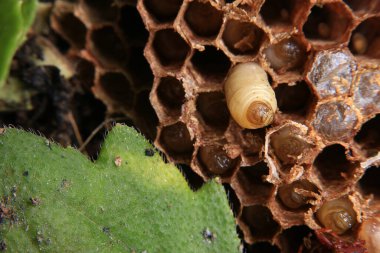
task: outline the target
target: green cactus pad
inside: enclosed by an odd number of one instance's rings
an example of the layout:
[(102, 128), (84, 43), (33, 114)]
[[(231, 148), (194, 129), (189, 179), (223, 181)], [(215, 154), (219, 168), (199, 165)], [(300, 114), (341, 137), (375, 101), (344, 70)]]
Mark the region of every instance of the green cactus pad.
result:
[(215, 182), (209, 182), (196, 192), (192, 191), (179, 170), (172, 165), (164, 163), (157, 151), (153, 155), (145, 150), (153, 148), (138, 132), (126, 126), (116, 125), (106, 138), (97, 162), (92, 162), (73, 148), (63, 148), (43, 138), (21, 130), (9, 128), (0, 133), (0, 247), (13, 252), (133, 252), (140, 253), (215, 252), (222, 253), (239, 252), (239, 240), (236, 233), (234, 219), (229, 207), (223, 188)]

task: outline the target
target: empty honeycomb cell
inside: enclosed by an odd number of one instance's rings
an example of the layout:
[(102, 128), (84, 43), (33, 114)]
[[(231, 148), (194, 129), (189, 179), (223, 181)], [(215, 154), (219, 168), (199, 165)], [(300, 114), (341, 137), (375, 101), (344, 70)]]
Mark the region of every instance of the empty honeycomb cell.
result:
[(304, 241), (310, 236), (311, 236), (313, 232), (308, 226), (304, 225), (299, 225), (301, 226), (293, 226), (285, 230), (280, 234), (279, 238), (282, 248), (283, 252), (293, 253), (297, 252), (301, 253), (305, 251), (299, 251), (300, 247), (304, 245)]
[(293, 210), (305, 210), (305, 208), (309, 208), (316, 199), (316, 195), (318, 194), (318, 189), (315, 185), (310, 182), (306, 180), (299, 180), (290, 184), (286, 184), (279, 187), (277, 195), (284, 207)]
[(357, 69), (357, 64), (354, 58), (348, 50), (325, 50), (317, 53), (313, 61), (312, 67), (307, 74), (307, 77), (309, 81), (315, 88), (319, 97), (323, 98), (331, 96), (345, 95), (349, 92), (353, 78), (354, 74)]
[(380, 175), (380, 167), (378, 167), (372, 166), (374, 167), (367, 168), (364, 174), (360, 180), (359, 181), (359, 186), (363, 193), (367, 195), (369, 194), (373, 194), (376, 199), (380, 199), (380, 189), (379, 185)]
[(96, 23), (97, 22), (104, 22), (111, 21), (109, 22), (115, 21), (118, 15), (118, 9), (116, 5), (114, 4), (114, 0), (82, 0), (82, 7), (90, 18), (92, 22)]
[(146, 8), (151, 15), (159, 22), (169, 22), (174, 20), (175, 19), (182, 4), (183, 0), (144, 0), (143, 2)]
[(227, 74), (230, 67), (231, 63), (228, 57), (221, 51), (212, 46), (206, 46), (204, 51), (196, 51), (191, 59), (192, 64), (194, 68), (204, 79), (209, 80), (209, 79), (217, 81), (222, 81)]
[(76, 49), (83, 49), (85, 46), (87, 29), (80, 19), (79, 19), (71, 12), (64, 12), (60, 13), (56, 11), (52, 17), (52, 26), (64, 39), (70, 43), (70, 45)]
[(303, 9), (301, 5), (305, 2), (301, 0), (266, 0), (261, 8), (260, 13), (266, 24), (272, 26), (274, 25), (291, 26), (299, 24), (297, 18), (299, 18), (298, 11)]
[(380, 59), (380, 17), (374, 17), (365, 20), (353, 31), (351, 37), (349, 45), (351, 52), (355, 55), (363, 55), (370, 58), (375, 58)]
[(127, 77), (121, 73), (115, 72), (106, 72), (100, 76), (99, 81), (100, 87), (103, 92), (111, 99), (112, 99), (112, 103), (117, 103), (117, 104), (127, 108), (131, 108), (133, 106), (134, 94), (132, 89), (131, 84)]
[(270, 244), (272, 243), (266, 242), (258, 242), (251, 245), (247, 246), (247, 250), (246, 253), (259, 253), (257, 252), (264, 253), (279, 253), (281, 252), (279, 248), (275, 245)]
[(360, 130), (354, 138), (355, 142), (359, 143), (359, 144), (367, 157), (375, 156), (379, 151), (380, 153), (380, 113), (373, 118), (363, 124)]
[(206, 145), (208, 146), (203, 146), (199, 148), (197, 157), (198, 157), (200, 163), (205, 170), (207, 175), (211, 175), (226, 176), (231, 175), (236, 168), (238, 164), (238, 159), (233, 159), (229, 157), (222, 145)]
[(188, 26), (193, 33), (199, 36), (209, 38), (215, 37), (218, 33), (221, 27), (223, 20), (223, 12), (217, 9), (208, 2), (193, 1), (188, 4), (184, 17), (184, 18)]
[(330, 141), (335, 140), (346, 140), (352, 136), (356, 130), (356, 126), (358, 122), (357, 114), (356, 114), (355, 110), (344, 101), (330, 101), (325, 103), (318, 105), (314, 119), (312, 123), (315, 130), (325, 139)]
[(277, 102), (278, 107), (281, 112), (289, 114), (295, 114), (304, 115), (308, 112), (309, 106), (313, 103), (315, 99), (306, 82), (300, 81), (293, 85), (285, 84), (281, 84), (276, 87), (275, 91)]
[(171, 76), (167, 76), (169, 77), (165, 77), (161, 78), (157, 89), (157, 94), (158, 98), (163, 105), (170, 111), (170, 110), (174, 110), (178, 112), (180, 112), (183, 104), (185, 100), (185, 92), (181, 81)]
[(258, 27), (254, 24), (250, 22), (243, 22), (235, 19), (231, 19), (227, 21), (223, 32), (222, 39), (224, 43), (231, 52), (238, 55), (250, 55), (255, 56), (259, 50), (262, 43), (266, 38), (266, 36), (262, 29)]
[(353, 11), (358, 12), (365, 14), (369, 12), (373, 12), (375, 13), (379, 11), (380, 11), (380, 2), (377, 0), (343, 0)]
[(313, 164), (314, 167), (321, 177), (325, 183), (331, 183), (334, 181), (343, 184), (344, 180), (351, 178), (354, 171), (358, 164), (347, 159), (346, 150), (344, 147), (339, 144), (334, 144), (324, 148), (321, 153), (317, 156)]
[(91, 50), (92, 52), (102, 64), (106, 66), (111, 68), (123, 66), (127, 63), (129, 54), (129, 50), (123, 43), (112, 26), (104, 26), (104, 27), (93, 30), (90, 36), (91, 46)]
[(160, 136), (159, 142), (167, 153), (172, 156), (177, 157), (181, 156), (190, 157), (193, 151), (193, 143), (189, 132), (185, 124), (181, 122), (174, 123), (175, 124), (163, 127)]
[(163, 66), (168, 67), (168, 66), (173, 67), (181, 67), (185, 61), (186, 57), (189, 53), (190, 49), (189, 45), (187, 44), (179, 34), (172, 29), (165, 29), (156, 32), (154, 36), (153, 43), (153, 48), (157, 58)]
[(269, 168), (265, 162), (260, 162), (252, 166), (240, 167), (235, 176), (231, 184), (236, 193), (243, 203), (243, 204), (247, 204), (256, 201), (265, 201), (270, 197), (274, 190), (274, 186), (269, 182), (265, 181), (265, 177), (269, 175)]
[(277, 72), (281, 74), (289, 70), (290, 71), (295, 70), (293, 71), (302, 72), (303, 70), (303, 66), (307, 58), (307, 54), (306, 49), (301, 43), (301, 42), (294, 38), (288, 38), (290, 39), (285, 39), (281, 41), (276, 44), (272, 44), (264, 50), (265, 58), (269, 63), (271, 68), (272, 68)]
[(143, 21), (136, 8), (137, 7), (126, 5), (120, 9), (120, 15), (118, 23), (119, 27), (129, 44), (136, 45), (144, 45), (148, 38), (149, 33), (145, 28)]
[(208, 126), (218, 131), (224, 131), (227, 129), (229, 122), (229, 118), (230, 118), (224, 94), (220, 92), (210, 92), (206, 93), (200, 93), (197, 98), (196, 105), (199, 112), (202, 118), (207, 125)]
[(369, 115), (375, 113), (380, 112), (380, 70), (378, 69), (367, 69), (369, 70), (359, 71), (356, 77), (354, 89), (354, 103), (357, 108), (360, 109), (361, 113), (365, 115)]
[(352, 16), (343, 3), (339, 2), (333, 2), (331, 3), (326, 3), (323, 5), (316, 5), (312, 8), (307, 20), (303, 27), (303, 31), (307, 39), (308, 39), (312, 42), (322, 41), (334, 43), (341, 43), (345, 41), (348, 34), (350, 26), (352, 22)]
[(260, 205), (255, 205), (251, 206), (243, 207), (242, 215), (242, 219), (245, 224), (249, 226), (251, 234), (253, 238), (259, 240), (266, 239), (270, 240), (280, 229), (279, 224), (274, 220), (271, 211), (267, 207)]

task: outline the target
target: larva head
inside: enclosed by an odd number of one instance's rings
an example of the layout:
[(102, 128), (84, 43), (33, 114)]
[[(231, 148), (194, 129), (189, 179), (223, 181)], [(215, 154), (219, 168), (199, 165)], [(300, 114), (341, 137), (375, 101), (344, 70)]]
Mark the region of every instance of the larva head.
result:
[(269, 84), (266, 72), (257, 64), (252, 62), (250, 63), (242, 63), (237, 65), (232, 68), (228, 75), (224, 85), (227, 104), (232, 117), (242, 127), (252, 129), (262, 128), (270, 124), (273, 120), (277, 108), (277, 104), (274, 91)]

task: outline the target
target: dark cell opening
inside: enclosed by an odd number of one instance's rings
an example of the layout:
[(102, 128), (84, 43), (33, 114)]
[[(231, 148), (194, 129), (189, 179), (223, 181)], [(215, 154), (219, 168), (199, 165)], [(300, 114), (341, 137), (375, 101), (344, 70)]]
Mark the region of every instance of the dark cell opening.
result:
[(200, 189), (204, 184), (205, 183), (201, 176), (200, 176), (193, 171), (190, 166), (189, 166), (185, 164), (176, 164), (177, 166), (184, 176), (190, 188), (194, 191), (196, 191)]
[(137, 95), (135, 110), (137, 114), (139, 117), (134, 121), (136, 121), (136, 125), (141, 131), (148, 139), (153, 140), (156, 138), (158, 122), (158, 118), (155, 111), (152, 106), (150, 102), (149, 96), (150, 94), (150, 90), (144, 90)]
[(190, 50), (189, 45), (185, 42), (181, 36), (172, 29), (159, 30), (161, 31), (156, 32), (153, 42), (153, 47), (157, 57), (161, 64), (164, 66), (181, 67), (183, 64)]
[(375, 58), (380, 59), (380, 17), (376, 17), (374, 18), (370, 18), (362, 22), (352, 33), (350, 41), (349, 46), (350, 51), (355, 55), (363, 55), (371, 58)]
[(144, 45), (148, 38), (148, 32), (145, 28), (144, 24), (139, 13), (135, 7), (127, 5), (121, 9), (120, 12), (119, 26), (121, 29), (125, 37), (129, 44), (134, 45), (140, 45), (138, 46)]
[(302, 81), (291, 86), (287, 84), (281, 84), (275, 88), (275, 92), (278, 106), (281, 112), (293, 114), (293, 113), (297, 114), (306, 115), (308, 108), (311, 103), (313, 99), (312, 94), (306, 82)]
[(270, 244), (272, 243), (266, 242), (258, 242), (247, 246), (247, 253), (279, 253), (281, 252), (279, 248), (275, 245)]
[(227, 22), (224, 30), (222, 38), (225, 44), (232, 53), (240, 55), (256, 55), (262, 43), (266, 37), (265, 33), (260, 28), (249, 22), (243, 22), (236, 20), (232, 19)]
[(202, 93), (198, 96), (196, 104), (197, 104), (197, 109), (201, 115), (205, 123), (216, 130), (224, 132), (227, 128), (229, 123), (229, 119), (230, 117), (226, 102), (224, 94), (220, 92), (210, 92), (208, 93)]
[(93, 86), (95, 77), (95, 68), (94, 64), (84, 59), (80, 59), (77, 64), (76, 67), (77, 78), (80, 80), (80, 85), (88, 91), (90, 91), (90, 88)]
[(374, 166), (367, 169), (362, 177), (359, 181), (359, 185), (364, 194), (374, 194), (375, 199), (376, 198), (380, 198), (380, 189), (379, 185), (380, 179), (380, 167), (376, 167)]
[(346, 151), (344, 147), (338, 144), (336, 144), (325, 147), (322, 151), (316, 158), (313, 165), (319, 172), (322, 178), (326, 181), (341, 181), (352, 176), (351, 174), (355, 168), (356, 164), (349, 161), (346, 156)]
[(91, 40), (93, 44), (93, 53), (97, 55), (100, 61), (105, 65), (110, 67), (114, 67), (115, 65), (119, 66), (123, 66), (127, 61), (129, 55), (128, 50), (124, 45), (112, 27), (107, 26), (96, 30), (94, 30), (91, 35)]
[(377, 0), (342, 0), (354, 11), (366, 13), (371, 12), (376, 12), (380, 11), (380, 2)]
[(144, 3), (148, 11), (157, 21), (162, 22), (169, 22), (174, 20), (175, 19), (182, 4), (183, 0), (144, 0)]
[(339, 42), (343, 39), (343, 35), (347, 32), (351, 18), (349, 14), (342, 4), (337, 2), (338, 3), (332, 3), (326, 4), (321, 7), (317, 5), (312, 8), (307, 20), (303, 27), (304, 35), (305, 33), (306, 38), (313, 40), (318, 40)]
[(204, 37), (215, 37), (218, 33), (221, 27), (223, 19), (223, 12), (218, 10), (209, 3), (205, 3), (194, 1), (189, 3), (189, 5), (186, 10), (184, 18), (189, 27), (196, 35)]
[(175, 110), (180, 111), (183, 104), (185, 100), (185, 93), (184, 89), (182, 85), (182, 82), (174, 77), (169, 76), (167, 77), (161, 78), (160, 82), (157, 89), (157, 94), (158, 98), (163, 105), (167, 108), (171, 110)]
[(84, 24), (76, 17), (71, 13), (65, 13), (60, 16), (55, 17), (59, 23), (60, 30), (59, 28), (59, 30), (62, 36), (68, 41), (69, 41), (72, 46), (77, 49), (82, 49), (85, 47), (86, 35), (87, 30)]
[(265, 21), (268, 25), (290, 25), (295, 24), (294, 18), (296, 17), (295, 12), (297, 11), (296, 7), (299, 8), (299, 4), (303, 1), (295, 0), (266, 0), (264, 4), (261, 9), (260, 13)]
[(146, 87), (147, 88), (151, 88), (151, 87), (153, 83), (153, 79), (154, 77), (151, 69), (149, 64), (143, 54), (144, 48), (142, 47), (131, 47), (130, 61), (127, 66), (127, 71), (132, 74), (136, 88)]
[(237, 159), (231, 159), (221, 145), (211, 145), (207, 146), (203, 146), (199, 148), (198, 154), (198, 158), (202, 166), (207, 172), (207, 174), (216, 175), (230, 175), (233, 171), (233, 170), (237, 165)]
[(249, 226), (252, 236), (258, 239), (271, 239), (279, 231), (280, 227), (278, 223), (274, 220), (271, 211), (267, 207), (259, 205), (244, 207), (242, 214), (242, 218), (245, 223)]
[(229, 205), (232, 211), (233, 211), (234, 217), (237, 217), (240, 211), (241, 205), (241, 204), (236, 194), (229, 184), (223, 184), (229, 203)]
[(313, 235), (313, 231), (307, 226), (303, 225), (299, 226), (294, 226), (283, 231), (280, 236), (280, 242), (285, 253), (286, 252), (299, 252), (299, 250), (300, 246), (304, 246), (304, 239), (307, 239), (309, 235)]
[(370, 157), (376, 155), (380, 150), (380, 114), (377, 114), (375, 117), (363, 124), (360, 130), (356, 136), (355, 135), (354, 139), (361, 147), (365, 152), (367, 157)]
[(169, 155), (190, 157), (193, 151), (193, 143), (191, 139), (190, 134), (185, 124), (181, 122), (179, 122), (172, 125), (164, 127), (162, 130), (160, 138), (160, 143), (169, 154)]
[(231, 63), (229, 59), (221, 50), (217, 50), (214, 46), (206, 46), (204, 51), (196, 51), (191, 60), (194, 67), (205, 79), (215, 79), (218, 81), (222, 81), (225, 77), (230, 67)]
[(126, 108), (131, 108), (133, 105), (133, 101), (134, 95), (129, 81), (123, 74), (115, 72), (107, 72), (100, 77), (100, 84), (101, 88), (106, 95), (114, 101), (112, 102), (128, 107)]
[(84, 0), (84, 5), (86, 9), (89, 14), (88, 16), (91, 17), (92, 20), (96, 22), (113, 21), (117, 18), (118, 14), (118, 9), (114, 4), (114, 0)]

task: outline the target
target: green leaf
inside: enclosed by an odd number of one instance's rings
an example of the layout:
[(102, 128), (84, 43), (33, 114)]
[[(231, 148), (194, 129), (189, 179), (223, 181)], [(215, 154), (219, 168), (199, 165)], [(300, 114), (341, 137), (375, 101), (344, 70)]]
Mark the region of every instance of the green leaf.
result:
[(37, 0), (1, 0), (0, 3), (0, 87), (2, 87), (8, 73), (12, 58), (17, 49), (25, 39), (25, 35), (34, 20), (35, 12), (37, 5)]
[(236, 234), (235, 223), (222, 186), (212, 181), (204, 185), (200, 190), (193, 192), (180, 172), (174, 165), (164, 163), (157, 152), (152, 156), (146, 155), (145, 150), (153, 148), (143, 137), (134, 130), (126, 126), (116, 125), (106, 138), (98, 159), (94, 164), (76, 150), (70, 147), (65, 149), (42, 138), (20, 130), (8, 128), (0, 136), (0, 197), (0, 242), (11, 252), (144, 252), (151, 253), (190, 252), (238, 252), (239, 240)]

